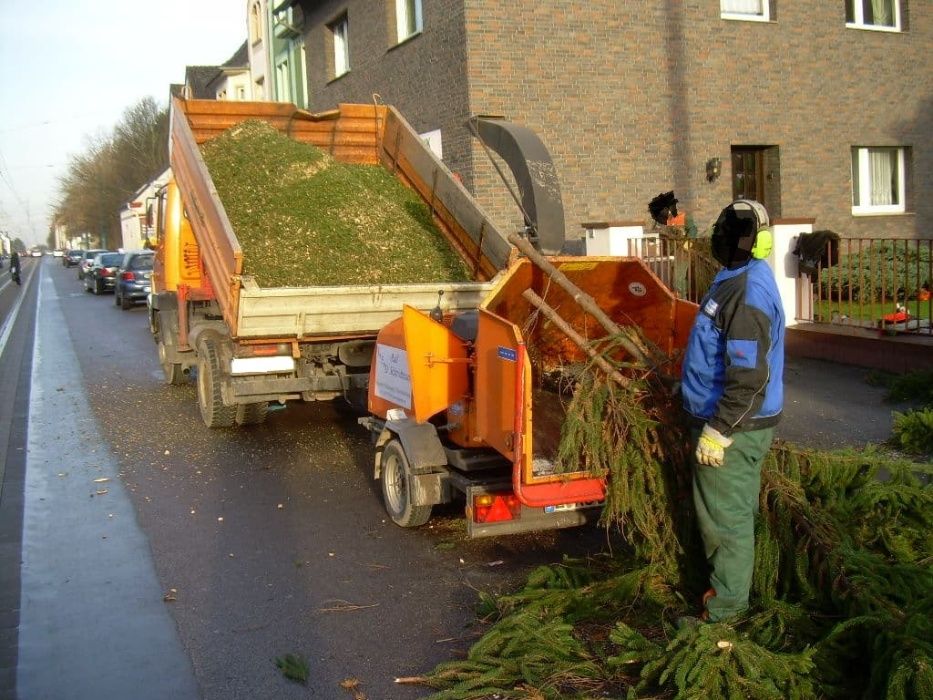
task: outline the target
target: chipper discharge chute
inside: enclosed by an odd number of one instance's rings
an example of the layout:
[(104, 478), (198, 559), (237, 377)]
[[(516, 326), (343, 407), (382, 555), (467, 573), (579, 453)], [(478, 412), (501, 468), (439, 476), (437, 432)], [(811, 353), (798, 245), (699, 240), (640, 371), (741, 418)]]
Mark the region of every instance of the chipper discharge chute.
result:
[[(369, 382), (370, 417), (360, 420), (376, 434), (376, 476), (381, 479), (385, 505), (392, 519), (401, 526), (416, 526), (428, 521), (433, 506), (463, 496), (470, 537), (575, 526), (597, 515), (605, 494), (604, 476), (580, 472), (560, 473), (555, 465), (565, 405), (572, 394), (573, 376), (587, 363), (587, 353), (529, 299), (529, 289), (589, 344), (607, 335), (604, 328), (530, 259), (520, 259), (512, 265), (477, 309), (444, 314), (438, 309), (429, 315), (410, 307), (379, 333)], [(696, 306), (677, 299), (638, 258), (554, 257), (547, 260), (619, 326), (635, 326), (666, 355), (675, 356), (685, 345)]]

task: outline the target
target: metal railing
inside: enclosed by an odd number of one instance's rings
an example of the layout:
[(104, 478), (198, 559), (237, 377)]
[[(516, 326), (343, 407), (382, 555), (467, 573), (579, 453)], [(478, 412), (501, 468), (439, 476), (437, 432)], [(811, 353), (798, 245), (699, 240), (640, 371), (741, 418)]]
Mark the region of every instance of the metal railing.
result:
[(835, 242), (828, 242), (825, 250), (809, 275), (809, 284), (803, 285), (804, 293), (798, 296), (797, 320), (875, 330), (888, 334), (904, 333), (933, 336), (933, 240), (860, 238), (843, 238)]
[(710, 255), (708, 241), (675, 235), (660, 234), (639, 238), (628, 239), (628, 256), (641, 258), (660, 280), (679, 297), (695, 302), (699, 301), (708, 289), (719, 267)]
[[(801, 260), (801, 274), (796, 303), (796, 321), (875, 330), (885, 334), (903, 333), (933, 337), (933, 239), (842, 238), (827, 243), (825, 251), (806, 269)], [(628, 255), (641, 258), (658, 277), (679, 297), (698, 302), (708, 289), (719, 267), (710, 254), (708, 240), (662, 233), (628, 240)]]

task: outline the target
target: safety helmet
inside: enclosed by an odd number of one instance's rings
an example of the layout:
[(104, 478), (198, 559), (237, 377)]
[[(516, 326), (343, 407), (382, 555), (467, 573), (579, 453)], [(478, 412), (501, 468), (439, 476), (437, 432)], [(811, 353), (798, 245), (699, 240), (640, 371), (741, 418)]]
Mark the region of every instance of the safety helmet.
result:
[(773, 245), (773, 239), (769, 227), (769, 218), (766, 208), (757, 200), (741, 199), (733, 202), (723, 209), (714, 225), (711, 240), (712, 253), (715, 259), (727, 268), (734, 269), (747, 263), (751, 258), (762, 259), (770, 255)]

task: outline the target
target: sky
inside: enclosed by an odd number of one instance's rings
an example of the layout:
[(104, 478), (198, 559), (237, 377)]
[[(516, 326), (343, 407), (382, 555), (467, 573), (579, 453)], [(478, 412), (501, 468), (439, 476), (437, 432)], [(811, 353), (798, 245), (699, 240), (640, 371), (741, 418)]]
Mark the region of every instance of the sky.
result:
[(59, 196), (58, 180), (66, 173), (70, 156), (83, 153), (92, 137), (109, 134), (126, 110), (148, 96), (167, 106), (170, 84), (184, 82), (186, 65), (220, 65), (230, 58), (247, 37), (246, 0), (47, 0), (0, 0), (0, 63), (3, 86), (0, 92), (0, 231), (29, 245), (47, 242), (51, 213)]

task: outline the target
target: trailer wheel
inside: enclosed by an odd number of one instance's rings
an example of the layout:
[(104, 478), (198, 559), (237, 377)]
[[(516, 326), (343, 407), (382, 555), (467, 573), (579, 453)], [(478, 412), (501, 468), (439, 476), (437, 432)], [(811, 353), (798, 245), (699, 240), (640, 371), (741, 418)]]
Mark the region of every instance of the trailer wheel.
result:
[(237, 404), (235, 421), (237, 425), (244, 426), (261, 424), (265, 422), (268, 411), (268, 402), (261, 402), (250, 404)]
[(233, 426), (236, 417), (237, 407), (224, 405), (221, 392), (221, 372), (220, 359), (215, 341), (211, 339), (206, 339), (201, 342), (198, 353), (197, 378), (197, 386), (198, 402), (203, 422), (210, 428), (221, 428)]
[(159, 339), (158, 344), (158, 355), (160, 364), (162, 368), (166, 383), (175, 386), (181, 385), (186, 383), (186, 378), (181, 363), (173, 363), (168, 360), (168, 352), (163, 342)]
[(393, 522), (402, 527), (416, 527), (424, 524), (430, 519), (432, 506), (414, 506), (411, 502), (411, 486), (412, 471), (408, 459), (400, 442), (393, 439), (385, 445), (382, 455), (381, 484), (385, 507)]

